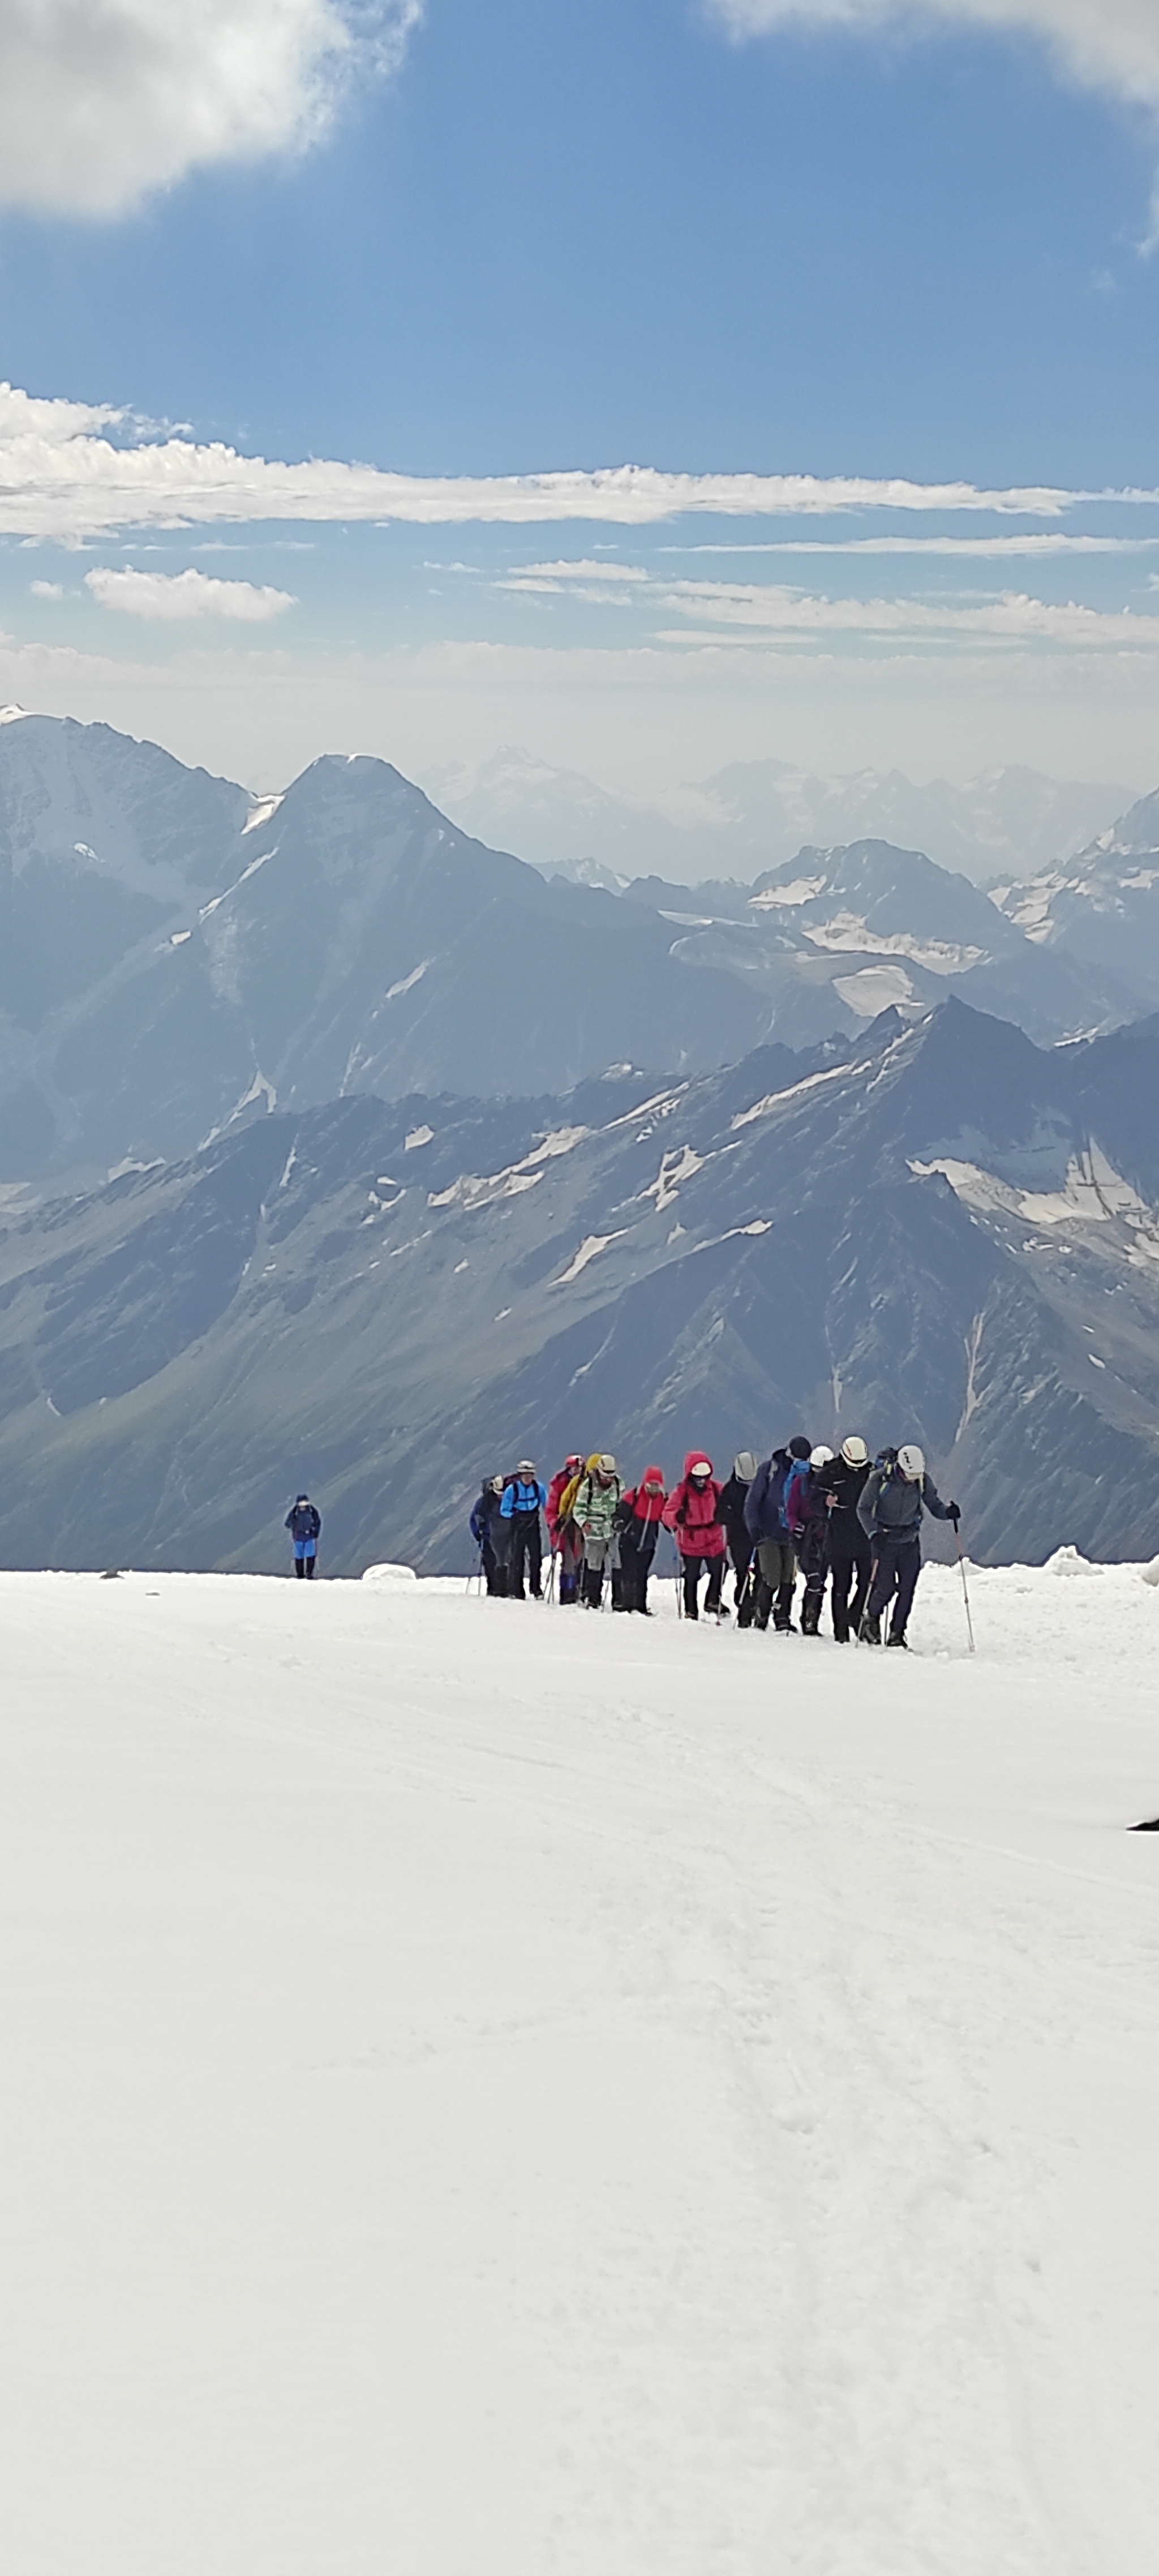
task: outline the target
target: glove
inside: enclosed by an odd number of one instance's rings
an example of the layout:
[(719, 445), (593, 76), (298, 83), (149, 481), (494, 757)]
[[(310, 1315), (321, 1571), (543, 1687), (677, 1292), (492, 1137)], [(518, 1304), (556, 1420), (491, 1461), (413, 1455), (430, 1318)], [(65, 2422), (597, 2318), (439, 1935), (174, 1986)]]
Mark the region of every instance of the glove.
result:
[(954, 1500), (947, 1505), (948, 1516), (957, 1530), (961, 1517), (960, 1508)]

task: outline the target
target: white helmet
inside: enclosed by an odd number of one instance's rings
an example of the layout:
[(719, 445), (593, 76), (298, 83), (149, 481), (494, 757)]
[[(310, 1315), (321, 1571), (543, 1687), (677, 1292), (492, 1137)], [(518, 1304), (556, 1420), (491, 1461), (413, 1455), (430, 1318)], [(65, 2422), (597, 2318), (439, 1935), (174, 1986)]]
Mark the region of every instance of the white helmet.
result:
[(902, 1474), (907, 1480), (915, 1483), (921, 1480), (925, 1473), (925, 1461), (924, 1454), (920, 1447), (913, 1443), (901, 1445), (897, 1453), (897, 1464)]
[(869, 1454), (865, 1440), (858, 1435), (850, 1435), (842, 1444), (840, 1455), (843, 1461), (852, 1468), (868, 1464)]
[(757, 1460), (752, 1452), (743, 1451), (738, 1453), (734, 1461), (733, 1474), (739, 1482), (750, 1483), (754, 1480), (757, 1473)]
[(809, 1461), (810, 1467), (818, 1471), (834, 1462), (834, 1452), (827, 1446), (821, 1443), (811, 1451)]

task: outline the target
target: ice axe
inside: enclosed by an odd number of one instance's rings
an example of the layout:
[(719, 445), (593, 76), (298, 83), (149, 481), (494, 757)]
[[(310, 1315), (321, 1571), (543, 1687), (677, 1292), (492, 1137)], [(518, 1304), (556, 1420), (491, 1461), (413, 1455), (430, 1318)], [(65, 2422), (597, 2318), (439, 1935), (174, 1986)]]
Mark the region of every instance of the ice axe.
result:
[(976, 1653), (970, 1606), (966, 1569), (966, 1562), (961, 1541), (959, 1519), (955, 1517), (954, 1524), (956, 1551), (961, 1575), (970, 1654)]

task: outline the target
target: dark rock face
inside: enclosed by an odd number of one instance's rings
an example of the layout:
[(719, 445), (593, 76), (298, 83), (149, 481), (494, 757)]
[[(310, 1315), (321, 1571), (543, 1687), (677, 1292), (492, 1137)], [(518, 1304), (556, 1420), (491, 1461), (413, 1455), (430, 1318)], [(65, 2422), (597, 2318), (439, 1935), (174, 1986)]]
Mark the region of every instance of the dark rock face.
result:
[(1151, 1107), (1159, 1074), (1159, 1021), (1078, 1045), (1041, 1051), (1019, 1031), (952, 1002), (917, 1024), (890, 1013), (861, 1034), (797, 1056), (766, 1046), (732, 1068), (689, 1079), (620, 1074), (553, 1099), (355, 1098), (261, 1117), (168, 1167), (134, 1172), (82, 1197), (9, 1211), (0, 1240), (0, 1559), (17, 1563), (281, 1566), (283, 1513), (300, 1484), (315, 1492), (325, 1513), (324, 1560), (336, 1572), (395, 1555), (432, 1570), (467, 1566), (466, 1514), (480, 1477), (529, 1454), (549, 1469), (571, 1448), (611, 1445), (633, 1474), (653, 1455), (673, 1469), (694, 1441), (725, 1465), (742, 1445), (762, 1452), (789, 1433), (921, 1441), (942, 1489), (959, 1497), (975, 1554), (1040, 1559), (1062, 1542), (1111, 1557), (1159, 1551), (1159, 1149)]

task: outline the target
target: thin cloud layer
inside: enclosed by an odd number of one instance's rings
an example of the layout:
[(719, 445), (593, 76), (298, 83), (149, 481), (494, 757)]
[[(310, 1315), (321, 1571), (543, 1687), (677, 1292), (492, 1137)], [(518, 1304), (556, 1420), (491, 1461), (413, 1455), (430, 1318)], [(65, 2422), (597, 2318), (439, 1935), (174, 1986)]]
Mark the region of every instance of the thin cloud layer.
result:
[(101, 606), (153, 622), (172, 622), (211, 618), (248, 624), (267, 623), (283, 614), (297, 603), (293, 595), (275, 588), (209, 576), (191, 568), (174, 575), (123, 568), (95, 567), (85, 575), (85, 586)]
[(1031, 33), (1043, 39), (1070, 75), (1081, 83), (1154, 108), (1159, 107), (1159, 13), (1153, 0), (710, 0), (714, 13), (736, 36), (752, 36), (785, 26), (866, 29), (907, 22), (914, 27), (966, 22), (999, 31)]
[(760, 630), (772, 636), (845, 636), (872, 639), (963, 637), (1024, 645), (1030, 643), (1089, 649), (1107, 646), (1153, 652), (1159, 647), (1159, 617), (1125, 610), (1105, 611), (1077, 602), (1051, 603), (1017, 592), (975, 604), (906, 599), (835, 599), (782, 586), (684, 581), (671, 584), (660, 604), (697, 623), (688, 629), (664, 630), (659, 640), (670, 643), (710, 640), (709, 629)]
[[(296, 464), (246, 457), (224, 444), (143, 436), (127, 414), (114, 408), (36, 397), (0, 383), (0, 534), (80, 540), (115, 529), (257, 522), (407, 522), (423, 524), (582, 522), (644, 526), (689, 513), (737, 517), (814, 517), (861, 509), (1060, 517), (1078, 500), (1093, 497), (1046, 485), (985, 490), (966, 482), (928, 484), (897, 478), (787, 474), (681, 474), (634, 466), (476, 478), (419, 478), (334, 460), (312, 459)], [(1129, 492), (1111, 496), (1126, 502), (1156, 497)]]
[(83, 0), (0, 0), (0, 201), (37, 211), (94, 216), (116, 216), (197, 168), (298, 149), (324, 134), (351, 82), (394, 67), (423, 0)]

